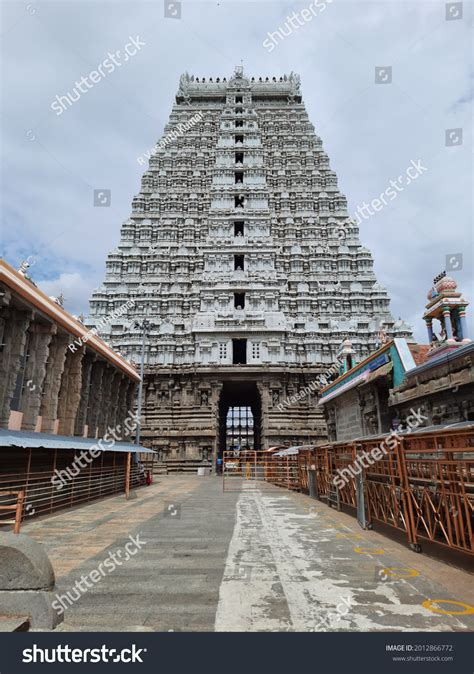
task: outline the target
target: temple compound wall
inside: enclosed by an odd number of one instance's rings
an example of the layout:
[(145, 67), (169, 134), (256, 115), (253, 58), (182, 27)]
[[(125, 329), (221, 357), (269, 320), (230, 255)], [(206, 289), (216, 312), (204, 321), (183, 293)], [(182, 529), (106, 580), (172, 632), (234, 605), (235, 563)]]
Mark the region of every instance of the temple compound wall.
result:
[(144, 410), (142, 436), (144, 444), (158, 451), (159, 459), (200, 459), (211, 462), (225, 449), (226, 443), (224, 428), (228, 409), (232, 404), (243, 405), (243, 401), (253, 409), (255, 450), (280, 445), (293, 445), (320, 441), (326, 437), (326, 429), (322, 413), (317, 408), (318, 373), (309, 368), (297, 367), (284, 369), (268, 367), (263, 373), (259, 368), (238, 367), (232, 368), (202, 368), (197, 372), (191, 368), (169, 369), (165, 371), (159, 368), (147, 372), (144, 385)]

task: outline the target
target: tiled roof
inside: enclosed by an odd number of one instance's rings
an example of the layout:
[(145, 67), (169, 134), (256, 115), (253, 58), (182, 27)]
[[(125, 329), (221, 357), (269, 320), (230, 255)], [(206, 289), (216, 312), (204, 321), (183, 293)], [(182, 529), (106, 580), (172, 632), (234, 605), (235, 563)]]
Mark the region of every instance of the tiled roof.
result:
[(427, 355), (431, 347), (428, 345), (413, 343), (409, 343), (408, 345), (413, 358), (417, 367), (426, 361)]

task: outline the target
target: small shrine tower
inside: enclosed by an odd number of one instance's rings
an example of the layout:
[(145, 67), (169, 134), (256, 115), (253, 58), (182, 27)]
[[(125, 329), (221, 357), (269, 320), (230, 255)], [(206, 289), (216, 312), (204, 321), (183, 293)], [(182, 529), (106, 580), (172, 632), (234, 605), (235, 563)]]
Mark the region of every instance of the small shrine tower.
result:
[[(457, 282), (452, 278), (447, 276), (445, 270), (433, 280), (433, 286), (428, 295), (428, 303), (423, 318), (426, 323), (429, 342), (438, 354), (438, 349), (451, 349), (469, 343), (466, 318), (466, 308), (469, 304), (457, 290)], [(440, 324), (440, 332), (439, 337), (435, 334), (433, 326), (433, 319), (438, 320)]]
[(356, 364), (356, 354), (351, 341), (347, 337), (343, 342), (337, 355), (337, 359), (340, 363), (339, 370), (339, 374), (342, 375), (352, 369)]

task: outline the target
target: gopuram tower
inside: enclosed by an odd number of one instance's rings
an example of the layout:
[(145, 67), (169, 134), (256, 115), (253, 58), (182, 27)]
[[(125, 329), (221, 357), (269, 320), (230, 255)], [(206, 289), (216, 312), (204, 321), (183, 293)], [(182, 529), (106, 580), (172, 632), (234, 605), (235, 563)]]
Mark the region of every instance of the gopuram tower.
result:
[[(381, 336), (411, 338), (410, 327), (390, 316), (388, 292), (376, 281), (371, 253), (359, 243), (357, 224), (348, 216), (346, 197), (339, 192), (336, 176), (303, 104), (298, 74), (278, 78), (247, 78), (240, 67), (229, 80), (181, 76), (175, 103), (161, 141), (153, 148), (138, 196), (134, 196), (131, 217), (122, 224), (119, 246), (108, 255), (105, 282), (92, 295), (90, 325), (107, 324), (100, 332), (125, 358), (139, 362), (143, 335), (133, 325), (146, 319), (142, 441), (160, 452), (160, 459), (217, 459), (224, 448), (265, 448), (280, 444), (305, 444), (325, 437), (325, 423), (316, 406), (319, 377), (332, 369), (343, 339), (349, 339), (359, 360), (377, 347)], [(107, 321), (107, 317), (131, 300), (135, 303), (126, 315)]]

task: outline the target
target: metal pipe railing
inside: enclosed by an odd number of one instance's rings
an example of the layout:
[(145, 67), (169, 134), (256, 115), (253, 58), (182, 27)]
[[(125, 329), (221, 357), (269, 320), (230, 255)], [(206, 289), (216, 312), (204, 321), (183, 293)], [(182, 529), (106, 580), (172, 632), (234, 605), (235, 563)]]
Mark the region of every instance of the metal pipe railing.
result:
[(47, 514), (57, 510), (74, 506), (141, 486), (146, 483), (145, 475), (141, 473), (138, 465), (132, 465), (128, 472), (126, 466), (95, 467), (89, 466), (66, 481), (66, 473), (63, 473), (64, 481), (59, 490), (58, 474), (52, 470), (45, 470), (16, 473), (0, 474), (0, 526), (7, 523), (5, 513), (15, 507), (12, 502), (15, 494), (23, 493), (23, 500), (20, 510), (20, 520), (30, 516)]
[(16, 534), (20, 534), (22, 511), (23, 513), (24, 491), (0, 491), (0, 497), (9, 497), (16, 496), (16, 503), (10, 505), (0, 504), (0, 511), (15, 511), (15, 518), (12, 520), (0, 520), (1, 523), (6, 524), (13, 524), (14, 526), (13, 532)]

